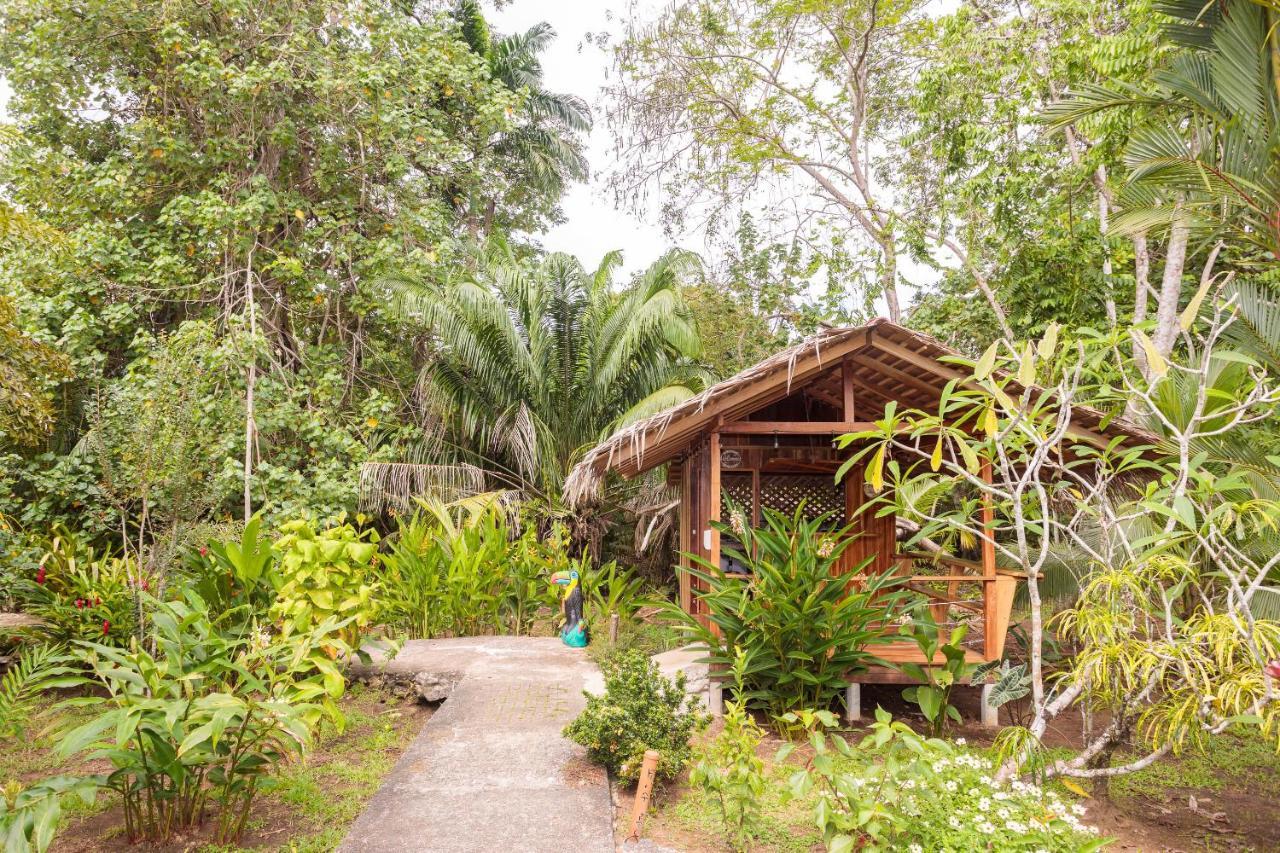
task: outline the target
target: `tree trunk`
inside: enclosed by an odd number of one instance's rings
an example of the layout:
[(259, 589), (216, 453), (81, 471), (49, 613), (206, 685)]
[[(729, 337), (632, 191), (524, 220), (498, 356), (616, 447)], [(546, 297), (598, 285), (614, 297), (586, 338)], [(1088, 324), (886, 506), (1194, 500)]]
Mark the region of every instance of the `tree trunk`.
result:
[(884, 258), (880, 277), (889, 320), (894, 323), (901, 323), (901, 311), (897, 286), (896, 263), (896, 244), (892, 235), (886, 233), (881, 238), (880, 242)]
[(1156, 327), (1151, 340), (1157, 352), (1166, 357), (1171, 353), (1178, 331), (1178, 312), (1182, 287), (1182, 281), (1189, 238), (1189, 227), (1177, 220), (1177, 209), (1170, 233), (1156, 313)]

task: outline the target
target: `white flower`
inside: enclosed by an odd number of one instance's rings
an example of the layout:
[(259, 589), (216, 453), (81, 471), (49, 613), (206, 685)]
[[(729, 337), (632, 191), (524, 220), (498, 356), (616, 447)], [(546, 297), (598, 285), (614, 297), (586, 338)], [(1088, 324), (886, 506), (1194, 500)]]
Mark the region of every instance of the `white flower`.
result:
[(996, 812), (997, 817), (1003, 820), (1010, 818), (1010, 813), (1007, 808), (1001, 807)]
[(995, 832), (996, 827), (989, 822), (984, 822), (979, 826), (979, 830), (985, 834), (991, 834)]
[(967, 742), (965, 738), (957, 738), (954, 743), (958, 746), (964, 746)]
[(907, 849), (909, 853), (924, 853), (923, 848), (918, 844), (912, 843), (914, 844), (909, 845)]
[(962, 824), (960, 820), (955, 815), (951, 815), (948, 820), (949, 825), (954, 829), (958, 830), (962, 829)]
[(1003, 791), (997, 791), (992, 794), (994, 799), (1000, 801), (1006, 801), (1010, 799), (1010, 793)]
[(978, 802), (977, 806), (980, 811), (985, 812), (989, 810), (991, 806), (991, 800), (987, 797), (983, 796)]
[(956, 792), (958, 788), (958, 783), (954, 780), (948, 780), (944, 786), (948, 792)]
[(933, 772), (940, 773), (947, 767), (949, 763), (947, 759), (941, 759), (933, 764), (932, 767)]
[(903, 789), (910, 790), (914, 789), (916, 786), (916, 781), (913, 779), (908, 779), (903, 782), (901, 786)]
[(1071, 806), (1071, 811), (1077, 816), (1083, 817), (1086, 814), (1087, 808), (1081, 804), (1077, 803)]
[(1005, 827), (1009, 832), (1022, 833), (1026, 831), (1026, 827), (1020, 822), (1013, 820), (1008, 820), (1005, 825)]

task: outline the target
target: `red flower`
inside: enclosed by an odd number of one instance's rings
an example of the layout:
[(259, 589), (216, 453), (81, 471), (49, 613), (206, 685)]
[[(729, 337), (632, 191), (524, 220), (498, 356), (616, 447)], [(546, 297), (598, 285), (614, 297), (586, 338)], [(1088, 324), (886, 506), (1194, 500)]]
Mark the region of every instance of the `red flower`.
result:
[(44, 585), (46, 577), (46, 569), (43, 565), (38, 568), (36, 576), (36, 583), (39, 585)]
[(1265, 673), (1273, 679), (1280, 680), (1280, 659), (1269, 662), (1264, 668)]
[(77, 609), (82, 609), (85, 603), (83, 599), (75, 599), (75, 605)]
[(104, 620), (102, 624), (102, 630), (103, 636), (109, 634), (110, 624), (109, 620)]
[(209, 549), (206, 547), (201, 547), (198, 549), (201, 557), (207, 556)]
[(93, 606), (100, 606), (101, 604), (101, 599), (102, 598), (99, 597), (95, 598), (95, 605)]

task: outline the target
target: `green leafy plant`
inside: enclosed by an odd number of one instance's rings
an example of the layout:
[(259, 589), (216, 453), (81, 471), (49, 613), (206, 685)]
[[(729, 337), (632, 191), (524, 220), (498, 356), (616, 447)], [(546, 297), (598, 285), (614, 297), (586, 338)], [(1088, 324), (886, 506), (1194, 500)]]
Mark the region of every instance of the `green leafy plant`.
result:
[(536, 620), (558, 606), (558, 598), (548, 582), (552, 573), (562, 569), (589, 571), (590, 561), (584, 556), (575, 560), (568, 555), (565, 531), (555, 526), (544, 536), (532, 525), (522, 525), (517, 535), (512, 529), (515, 524), (501, 508), (489, 507), (458, 521), (447, 513), (424, 512), (402, 522), (384, 557), (382, 579), (387, 620), (413, 638), (483, 634), (527, 634)]
[(592, 760), (602, 764), (624, 781), (632, 782), (637, 779), (646, 749), (659, 751), (658, 775), (670, 779), (679, 774), (690, 760), (692, 735), (706, 725), (707, 717), (696, 710), (695, 701), (686, 695), (683, 672), (673, 681), (663, 676), (654, 662), (640, 652), (627, 651), (601, 664), (606, 689), (602, 696), (587, 694), (587, 707), (564, 731), (564, 736), (586, 747)]
[(44, 853), (52, 843), (62, 812), (63, 799), (75, 798), (87, 805), (92, 804), (103, 781), (102, 777), (86, 777), (54, 777), (26, 786), (16, 781), (10, 781), (3, 789), (0, 799), (0, 832), (6, 853)]
[[(767, 785), (763, 760), (757, 755), (764, 733), (750, 716), (742, 700), (728, 700), (725, 704), (724, 727), (712, 742), (701, 750), (699, 759), (690, 773), (690, 784), (701, 789), (718, 805), (725, 831), (735, 850), (746, 851), (759, 831), (761, 817), (759, 804)], [(733, 669), (734, 683), (740, 693), (743, 688), (743, 675), (748, 666), (748, 656), (738, 649)]]
[(74, 670), (69, 664), (73, 659), (56, 647), (46, 644), (24, 646), (0, 680), (0, 739), (22, 736), (26, 724), (37, 710), (37, 705), (48, 707), (48, 701), (41, 702), (43, 691), (71, 684)]
[(920, 683), (903, 690), (903, 697), (918, 706), (930, 726), (931, 734), (936, 737), (944, 732), (949, 721), (960, 722), (961, 717), (958, 709), (949, 702), (953, 687), (972, 673), (974, 666), (965, 662), (965, 649), (961, 644), (968, 630), (967, 626), (959, 625), (952, 629), (947, 640), (942, 643), (937, 625), (927, 607), (922, 607), (909, 625), (903, 626), (901, 632), (915, 642), (924, 660), (936, 662), (941, 654), (941, 664), (928, 666), (910, 662), (899, 664), (900, 670)]
[(615, 560), (593, 568), (584, 555), (579, 571), (585, 596), (586, 611), (589, 619), (593, 619), (598, 624), (606, 623), (615, 613), (621, 619), (631, 618), (640, 606), (643, 582), (632, 570), (619, 567)]
[(247, 619), (267, 610), (283, 582), (275, 568), (275, 554), (268, 538), (263, 535), (261, 515), (256, 514), (247, 521), (239, 540), (211, 541), (197, 553), (194, 562), (194, 587), (213, 612), (220, 613), (243, 607)]
[[(921, 736), (879, 708), (869, 733), (855, 745), (838, 736), (828, 736), (824, 730), (835, 726), (835, 716), (825, 711), (791, 714), (788, 721), (806, 730), (813, 755), (789, 779), (788, 796), (796, 799), (816, 794), (813, 815), (829, 851), (844, 853), (854, 850), (885, 851), (983, 850), (994, 851), (1066, 850), (1088, 853), (1103, 848), (1109, 841), (1081, 822), (1084, 807), (1064, 802), (1057, 794), (1016, 780), (1008, 785), (995, 781), (991, 760), (967, 753), (962, 744)], [(777, 755), (782, 762), (795, 746), (787, 743)]]
[(297, 519), (280, 526), (283, 534), (274, 544), (281, 580), (269, 615), (280, 623), (285, 633), (296, 632), (308, 634), (321, 624), (338, 625), (341, 641), (354, 649), (359, 649), (359, 640), (377, 615), (375, 568), (378, 562), (377, 535), (372, 529), (361, 531), (346, 522), (318, 531), (309, 519)]
[(239, 838), (260, 783), (281, 762), (305, 752), (314, 727), (323, 716), (342, 721), (333, 701), (345, 691), (345, 680), (329, 656), (344, 628), (331, 617), (323, 623), (275, 637), (260, 629), (225, 633), (208, 617), (206, 604), (190, 590), (182, 601), (151, 602), (154, 652), (137, 643), (128, 651), (97, 643), (80, 643), (83, 659), (91, 674), (78, 680), (103, 694), (66, 700), (66, 704), (103, 709), (94, 719), (64, 734), (57, 747), (58, 756), (65, 758), (88, 749), (90, 759), (105, 759), (115, 767), (103, 783), (121, 795), (127, 837), (162, 842), (201, 821), (210, 797), (220, 804), (218, 838), (224, 842)]
[[(970, 686), (978, 686), (984, 683), (989, 677), (993, 677), (992, 690), (985, 700), (988, 706), (996, 709), (1013, 704), (1016, 709), (1021, 702), (1030, 692), (1032, 680), (1025, 663), (1015, 664), (1006, 659), (998, 661), (991, 661), (977, 666), (970, 672)], [(1014, 712), (1013, 716), (1019, 724), (1024, 723), (1025, 707), (1021, 713)]]
[(733, 532), (742, 549), (725, 548), (725, 552), (750, 570), (750, 580), (728, 574), (696, 556), (691, 573), (708, 587), (697, 593), (716, 632), (672, 603), (663, 609), (709, 650), (707, 661), (727, 668), (733, 664), (736, 647), (744, 650), (752, 663), (745, 673), (743, 698), (750, 707), (764, 708), (776, 717), (797, 709), (829, 706), (845, 687), (848, 675), (875, 661), (873, 647), (887, 640), (883, 627), (892, 620), (903, 594), (893, 588), (899, 582), (885, 573), (860, 574), (870, 561), (865, 561), (849, 576), (834, 575), (840, 555), (853, 539), (849, 528), (833, 533), (823, 531), (830, 515), (807, 519), (801, 506), (791, 517), (766, 508), (762, 529), (739, 525)]

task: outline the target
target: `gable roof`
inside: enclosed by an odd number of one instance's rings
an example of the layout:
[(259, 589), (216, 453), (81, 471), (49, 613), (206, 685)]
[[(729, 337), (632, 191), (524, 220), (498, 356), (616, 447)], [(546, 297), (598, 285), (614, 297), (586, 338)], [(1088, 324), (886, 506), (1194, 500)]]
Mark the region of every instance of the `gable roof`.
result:
[[(928, 336), (879, 317), (865, 326), (825, 329), (668, 409), (625, 426), (588, 452), (569, 474), (564, 491), (571, 504), (593, 492), (606, 471), (615, 470), (628, 478), (674, 459), (714, 424), (737, 420), (800, 389), (832, 381), (847, 356), (859, 367), (853, 372), (858, 402), (866, 401), (880, 413), (890, 399), (913, 408), (931, 409), (948, 380), (966, 380), (970, 374), (940, 360), (961, 353)], [(1098, 446), (1118, 436), (1129, 446), (1156, 444), (1160, 438), (1135, 424), (1083, 405), (1073, 405), (1070, 435)], [(835, 400), (841, 399), (838, 384), (832, 391)]]

